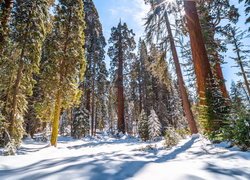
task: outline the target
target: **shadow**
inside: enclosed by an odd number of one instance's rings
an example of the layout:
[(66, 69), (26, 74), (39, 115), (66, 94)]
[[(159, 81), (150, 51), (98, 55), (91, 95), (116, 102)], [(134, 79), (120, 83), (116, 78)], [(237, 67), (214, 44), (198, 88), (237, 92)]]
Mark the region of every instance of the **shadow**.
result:
[(48, 144), (42, 147), (41, 146), (37, 147), (29, 147), (31, 148), (27, 147), (22, 147), (19, 149), (18, 149), (16, 154), (19, 155), (27, 155), (25, 154), (37, 152), (43, 149), (50, 147), (50, 145)]
[(124, 141), (117, 139), (116, 140), (110, 141), (96, 141), (92, 142), (84, 143), (80, 145), (70, 146), (66, 147), (69, 149), (78, 149), (88, 147), (93, 147), (106, 145), (119, 144), (128, 144), (129, 147), (129, 145), (133, 145), (139, 142), (138, 141), (138, 140), (131, 141), (131, 139), (129, 142), (125, 140), (126, 141)]
[(210, 172), (214, 174), (227, 176), (229, 178), (238, 179), (242, 179), (243, 177), (247, 179), (250, 179), (250, 173), (248, 173), (245, 171), (241, 169), (237, 168), (228, 169), (220, 167), (210, 163), (207, 163), (206, 167), (203, 169)]
[[(121, 180), (133, 177), (149, 163), (162, 163), (174, 160), (181, 154), (188, 151), (188, 152), (195, 156), (199, 156), (201, 154), (190, 150), (194, 143), (201, 140), (196, 138), (192, 138), (184, 144), (174, 149), (167, 154), (158, 156), (151, 152), (141, 152), (135, 153), (131, 156), (128, 154), (124, 154), (119, 151), (112, 151), (112, 147), (110, 148), (110, 152), (103, 152), (86, 155), (66, 157), (62, 159), (50, 157), (45, 157), (48, 158), (20, 168), (11, 168), (0, 166), (0, 179), (18, 179), (24, 180), (29, 179), (29, 180), (50, 179), (78, 179), (101, 180)], [(208, 163), (204, 168), (204, 170), (218, 175), (219, 174), (237, 179), (240, 176), (250, 180), (250, 174), (243, 170), (235, 168), (231, 169), (222, 168)], [(81, 145), (68, 147), (70, 149), (76, 150), (80, 148), (84, 151), (84, 147), (103, 145), (109, 144), (126, 143), (130, 145), (137, 142), (133, 142), (129, 143), (125, 141), (115, 140), (112, 142), (89, 142)], [(186, 174), (184, 174), (184, 179), (197, 180), (204, 180), (197, 176)], [(139, 156), (147, 158), (143, 160), (138, 160)], [(72, 151), (73, 154), (76, 151)]]

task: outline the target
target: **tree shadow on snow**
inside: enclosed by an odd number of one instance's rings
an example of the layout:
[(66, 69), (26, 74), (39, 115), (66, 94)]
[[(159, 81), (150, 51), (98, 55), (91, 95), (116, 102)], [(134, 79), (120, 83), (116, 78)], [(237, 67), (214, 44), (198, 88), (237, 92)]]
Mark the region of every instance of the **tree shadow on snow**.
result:
[[(106, 180), (117, 180), (129, 178), (133, 177), (146, 165), (150, 163), (163, 163), (168, 161), (173, 160), (180, 154), (186, 151), (192, 147), (197, 138), (192, 138), (183, 145), (175, 149), (169, 153), (160, 157), (154, 156), (145, 156), (144, 152), (136, 154), (139, 156), (144, 156), (149, 159), (146, 161), (140, 161), (133, 159), (133, 156), (129, 156), (129, 154), (123, 154), (118, 151), (112, 151), (112, 147), (109, 153), (101, 153), (71, 157), (66, 157), (62, 159), (53, 158), (47, 157), (48, 159), (43, 160), (20, 168), (16, 168), (8, 169), (6, 166), (4, 169), (0, 169), (0, 179), (16, 179), (13, 177), (17, 177), (22, 180), (30, 179), (28, 180), (48, 179), (52, 179), (56, 177), (56, 179), (75, 179)], [(242, 176), (248, 178), (250, 175), (247, 173), (237, 169), (221, 169), (221, 168), (211, 164), (208, 164), (204, 170), (209, 171), (216, 174), (220, 174), (227, 175), (233, 177)], [(90, 146), (97, 146), (97, 143), (87, 143), (77, 146), (72, 146), (71, 149), (77, 149), (82, 148)], [(115, 142), (103, 142), (102, 145), (106, 144), (123, 143), (120, 141)], [(73, 150), (72, 154), (75, 152)]]

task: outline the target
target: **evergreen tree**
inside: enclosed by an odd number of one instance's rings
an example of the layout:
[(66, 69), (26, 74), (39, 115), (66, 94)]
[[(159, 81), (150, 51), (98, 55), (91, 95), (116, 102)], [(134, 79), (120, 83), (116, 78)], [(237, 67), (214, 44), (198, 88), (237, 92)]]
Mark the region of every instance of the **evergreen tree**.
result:
[[(103, 109), (105, 105), (104, 96), (107, 90), (106, 85), (108, 73), (106, 69), (106, 65), (104, 61), (105, 57), (105, 51), (104, 49), (106, 45), (105, 39), (103, 34), (102, 25), (99, 19), (98, 13), (92, 0), (84, 0), (84, 7), (86, 27), (85, 31), (85, 48), (86, 56), (88, 65), (86, 71), (86, 75), (84, 81), (84, 86), (86, 91), (85, 96), (86, 108), (91, 114), (91, 133), (93, 136), (98, 123), (97, 121), (101, 117), (96, 117), (95, 114), (103, 116)], [(95, 104), (98, 104), (98, 107), (95, 107)]]
[(151, 111), (148, 122), (149, 126), (149, 135), (151, 139), (153, 139), (160, 136), (161, 134), (162, 129), (161, 124), (156, 113), (155, 113), (154, 109), (151, 109)]
[(11, 138), (15, 140), (16, 145), (19, 145), (24, 131), (23, 128), (23, 117), (27, 107), (27, 97), (32, 94), (32, 89), (35, 83), (33, 78), (33, 74), (37, 74), (39, 70), (39, 63), (40, 61), (42, 44), (46, 34), (46, 23), (48, 16), (49, 3), (45, 0), (29, 1), (20, 0), (15, 2), (14, 7), (12, 25), (11, 29), (12, 45), (5, 47), (7, 48), (11, 48), (7, 54), (11, 60), (3, 56), (1, 58), (0, 69), (4, 69), (7, 71), (1, 71), (1, 76), (7, 79), (1, 82), (3, 88), (2, 92), (4, 96), (3, 116), (4, 115), (9, 124), (9, 131)]
[(122, 24), (120, 21), (117, 27), (113, 27), (111, 31), (111, 36), (108, 43), (113, 44), (109, 47), (108, 52), (108, 54), (111, 59), (111, 77), (117, 88), (117, 106), (118, 114), (117, 112), (118, 120), (118, 131), (121, 132), (125, 133), (125, 107), (124, 100), (125, 102), (124, 93), (124, 74), (126, 66), (129, 60), (133, 59), (134, 58), (134, 54), (132, 52), (135, 48), (134, 34), (132, 30), (129, 30), (126, 23)]
[(241, 71), (237, 74), (242, 77), (249, 97), (250, 95), (250, 86), (248, 77), (250, 72), (249, 71), (250, 65), (248, 61), (248, 56), (250, 52), (246, 47), (242, 41), (244, 39), (248, 38), (247, 34), (246, 36), (246, 31), (243, 31), (239, 30), (239, 28), (228, 26), (228, 27), (224, 32), (225, 35), (226, 33), (228, 40), (228, 42), (233, 45), (233, 51), (234, 51), (236, 55), (235, 57), (231, 57), (236, 63), (237, 66), (240, 70)]
[(142, 110), (139, 118), (138, 127), (138, 132), (140, 136), (140, 138), (144, 141), (148, 140), (149, 138), (149, 126), (148, 117), (145, 112), (146, 111)]
[(51, 145), (56, 146), (57, 144), (57, 140), (60, 116), (62, 108), (67, 109), (78, 103), (81, 92), (78, 87), (80, 82), (82, 81), (86, 65), (84, 57), (84, 35), (83, 33), (85, 25), (84, 23), (83, 2), (79, 0), (73, 2), (69, 0), (60, 0), (57, 6), (53, 24), (53, 29), (47, 39), (44, 54), (44, 62), (42, 66), (41, 78), (41, 82), (44, 93), (43, 109), (39, 110), (43, 112), (48, 111), (48, 108), (54, 107), (53, 116), (53, 120), (51, 140)]
[(72, 135), (73, 138), (78, 139), (88, 134), (90, 129), (89, 122), (89, 113), (85, 108), (84, 106), (81, 106), (77, 108), (74, 108), (73, 113), (73, 118), (72, 127), (71, 131)]

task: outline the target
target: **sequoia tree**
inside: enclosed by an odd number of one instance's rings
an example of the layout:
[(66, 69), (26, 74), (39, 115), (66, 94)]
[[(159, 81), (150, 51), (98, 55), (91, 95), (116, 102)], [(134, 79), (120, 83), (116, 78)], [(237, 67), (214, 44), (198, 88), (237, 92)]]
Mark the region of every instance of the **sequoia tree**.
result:
[(111, 77), (117, 88), (117, 101), (118, 115), (117, 113), (118, 119), (118, 131), (121, 132), (125, 133), (125, 127), (124, 106), (124, 71), (126, 63), (133, 58), (133, 54), (132, 52), (135, 48), (136, 45), (134, 39), (135, 33), (134, 35), (133, 30), (129, 30), (126, 23), (123, 23), (119, 22), (118, 26), (111, 29), (111, 36), (109, 40), (109, 42), (111, 45), (108, 50), (108, 54), (111, 59)]

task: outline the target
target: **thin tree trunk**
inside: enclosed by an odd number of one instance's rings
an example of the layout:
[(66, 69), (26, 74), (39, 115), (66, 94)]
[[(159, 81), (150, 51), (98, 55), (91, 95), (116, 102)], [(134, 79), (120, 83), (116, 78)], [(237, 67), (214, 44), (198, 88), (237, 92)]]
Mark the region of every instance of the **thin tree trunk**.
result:
[(250, 95), (250, 87), (246, 72), (243, 65), (242, 59), (240, 53), (239, 48), (237, 44), (237, 41), (234, 37), (234, 45), (237, 52), (237, 62), (240, 67), (241, 71), (244, 81), (248, 94), (249, 97)]
[(61, 106), (62, 102), (61, 97), (61, 92), (59, 89), (56, 95), (56, 99), (54, 111), (54, 116), (52, 128), (51, 141), (50, 139), (51, 145), (56, 147), (57, 145), (57, 141), (58, 133), (59, 125), (61, 110)]
[(191, 106), (189, 101), (187, 92), (186, 90), (184, 81), (178, 56), (174, 40), (167, 12), (165, 12), (164, 17), (165, 15), (166, 24), (168, 32), (168, 34), (170, 42), (171, 49), (174, 61), (177, 76), (178, 86), (179, 84), (178, 88), (180, 91), (181, 98), (184, 110), (189, 126), (191, 133), (194, 134), (198, 133), (198, 130), (194, 118), (193, 114), (191, 110)]
[(88, 111), (89, 113), (90, 111), (90, 102), (91, 96), (91, 92), (89, 88), (87, 88), (86, 91), (86, 108)]
[[(17, 98), (19, 93), (19, 87), (21, 82), (23, 69), (24, 69), (24, 63), (22, 59), (21, 58), (20, 62), (16, 78), (14, 86), (13, 97), (12, 106), (12, 110), (10, 116), (10, 136), (13, 137), (14, 127), (14, 123), (16, 119), (17, 102)], [(22, 49), (22, 53), (21, 57), (22, 57), (24, 52)]]
[(94, 123), (94, 137), (96, 135), (97, 125), (97, 106), (95, 106), (95, 110)]
[(219, 82), (220, 89), (222, 93), (222, 96), (227, 99), (229, 99), (229, 95), (225, 84), (225, 80), (223, 74), (220, 62), (218, 60), (215, 65), (216, 77)]
[(193, 59), (195, 70), (197, 80), (198, 92), (200, 100), (200, 104), (202, 105), (206, 105), (206, 96), (207, 82), (211, 77), (212, 79), (212, 73), (207, 54), (204, 42), (200, 24), (197, 12), (196, 6), (196, 2), (185, 0), (184, 2), (185, 14), (186, 12), (187, 26), (189, 31), (191, 46)]
[[(94, 123), (95, 107), (95, 82), (96, 70), (96, 66), (95, 57), (96, 59), (95, 54), (94, 55), (93, 68), (92, 86), (92, 95), (91, 110), (92, 108), (91, 113), (91, 134), (93, 137), (94, 133)], [(95, 49), (94, 47), (94, 52), (95, 53)]]

